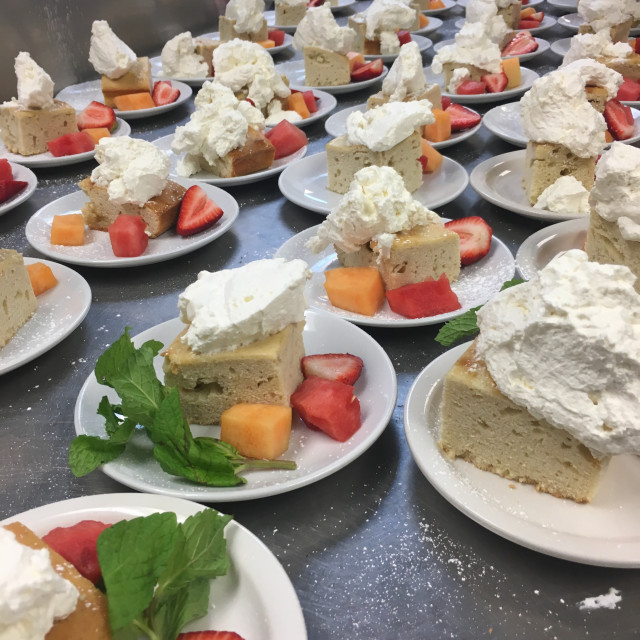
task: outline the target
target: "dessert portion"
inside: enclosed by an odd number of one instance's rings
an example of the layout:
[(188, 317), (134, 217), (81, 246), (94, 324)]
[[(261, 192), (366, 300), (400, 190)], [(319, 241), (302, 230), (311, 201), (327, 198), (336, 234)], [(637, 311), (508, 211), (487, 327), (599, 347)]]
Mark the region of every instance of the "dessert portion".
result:
[(7, 150), (12, 153), (28, 156), (46, 152), (48, 142), (66, 134), (78, 131), (75, 110), (66, 103), (53, 98), (54, 84), (50, 77), (31, 57), (28, 52), (20, 52), (16, 58), (14, 67), (17, 79), (17, 91), (18, 97), (0, 104), (0, 136)]
[(628, 39), (631, 26), (640, 18), (640, 6), (636, 0), (580, 0), (577, 7), (578, 13), (584, 20), (584, 24), (580, 25), (579, 33), (595, 33), (607, 28), (613, 42), (624, 42)]
[(305, 16), (307, 9), (307, 0), (275, 0), (274, 6), (275, 8), (275, 24), (282, 26), (296, 26)]
[(28, 187), (28, 182), (21, 180), (16, 180), (14, 174), (12, 166), (6, 158), (0, 158), (0, 205), (6, 202)]
[(191, 33), (187, 31), (176, 35), (165, 44), (161, 53), (161, 60), (164, 75), (172, 77), (199, 78), (209, 76), (211, 72), (212, 51), (210, 57), (205, 56), (201, 51), (202, 45), (199, 44), (197, 39), (192, 37)]
[(240, 39), (255, 42), (267, 41), (268, 31), (266, 20), (264, 16), (265, 6), (264, 0), (229, 0), (225, 10), (225, 14), (219, 17), (219, 25), (220, 41), (227, 42), (236, 39)]
[(640, 396), (640, 296), (633, 288), (635, 276), (625, 267), (588, 262), (586, 253), (573, 249), (555, 258), (531, 281), (502, 291), (477, 312), (480, 334), (475, 344), (462, 356), (445, 378), (440, 447), (451, 457), (461, 457), (480, 468), (516, 481), (534, 484), (539, 491), (581, 502), (591, 501), (610, 456), (640, 451), (640, 416), (636, 409)]
[[(504, 8), (500, 12), (496, 0), (469, 0), (465, 12), (465, 23), (481, 23), (488, 38), (502, 49), (513, 38), (514, 34), (513, 30), (517, 28), (517, 19), (514, 25), (513, 16), (507, 16), (505, 20)], [(515, 8), (517, 3), (511, 6)]]
[(26, 267), (21, 254), (11, 249), (0, 249), (0, 347), (4, 346), (29, 319), (36, 310), (37, 304)]
[(533, 207), (561, 214), (573, 214), (578, 213), (585, 214), (589, 212), (589, 191), (585, 188), (583, 184), (572, 175), (563, 175), (541, 192)]
[(218, 424), (223, 411), (241, 402), (289, 405), (290, 396), (302, 380), (300, 361), (304, 354), (302, 336), (305, 309), (304, 286), (311, 273), (302, 260), (273, 259), (252, 262), (236, 269), (199, 273), (197, 281), (189, 286), (179, 297), (180, 316), (186, 327), (165, 352), (164, 372), (166, 385), (178, 387), (181, 406), (188, 421), (203, 424)]

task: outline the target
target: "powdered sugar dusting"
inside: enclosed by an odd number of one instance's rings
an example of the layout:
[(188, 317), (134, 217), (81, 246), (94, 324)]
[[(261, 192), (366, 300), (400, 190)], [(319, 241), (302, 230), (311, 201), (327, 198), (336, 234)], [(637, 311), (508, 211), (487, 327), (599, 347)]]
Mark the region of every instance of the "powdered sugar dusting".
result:
[(610, 609), (617, 609), (617, 605), (622, 599), (622, 597), (617, 589), (611, 587), (608, 593), (597, 596), (588, 597), (579, 603), (580, 610), (592, 610), (605, 608)]

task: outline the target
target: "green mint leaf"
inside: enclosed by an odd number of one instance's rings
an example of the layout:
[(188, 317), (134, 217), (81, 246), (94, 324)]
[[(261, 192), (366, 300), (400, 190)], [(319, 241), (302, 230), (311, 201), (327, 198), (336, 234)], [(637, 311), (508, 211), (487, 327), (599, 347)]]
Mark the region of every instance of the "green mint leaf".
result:
[(130, 327), (126, 327), (122, 336), (108, 348), (105, 351), (97, 360), (95, 368), (95, 373), (98, 383), (108, 386), (112, 386), (111, 381), (114, 377), (117, 377), (120, 367), (134, 352), (135, 348), (129, 336)]
[(73, 439), (70, 446), (68, 459), (70, 468), (73, 474), (77, 477), (81, 477), (93, 471), (102, 464), (112, 461), (121, 455), (125, 449), (125, 443), (115, 442), (95, 436), (80, 435)]
[(103, 396), (98, 408), (97, 413), (105, 418), (105, 429), (109, 437), (109, 441), (115, 444), (126, 444), (130, 438), (136, 426), (136, 422), (127, 418), (123, 419), (120, 417), (122, 410), (119, 405), (112, 405), (106, 396)]
[(520, 278), (514, 278), (514, 279), (507, 281), (502, 285), (501, 290), (501, 291), (512, 287), (525, 282), (526, 281)]
[(476, 313), (482, 306), (478, 306), (451, 320), (446, 323), (441, 327), (436, 336), (435, 340), (439, 343), (446, 347), (450, 346), (456, 341), (473, 335), (478, 332), (477, 319)]

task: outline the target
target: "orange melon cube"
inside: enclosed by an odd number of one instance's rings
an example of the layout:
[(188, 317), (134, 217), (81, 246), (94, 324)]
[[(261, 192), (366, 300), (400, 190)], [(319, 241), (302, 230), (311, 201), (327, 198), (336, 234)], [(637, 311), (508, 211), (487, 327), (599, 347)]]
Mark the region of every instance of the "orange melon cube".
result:
[(503, 71), (507, 77), (508, 81), (506, 88), (508, 90), (520, 86), (521, 82), (521, 72), (519, 59), (517, 56), (512, 58), (507, 58), (502, 60), (502, 65)]
[(82, 214), (68, 214), (64, 215), (54, 215), (51, 227), (51, 244), (69, 246), (79, 246), (84, 245), (85, 224), (84, 219)]
[(267, 40), (256, 42), (265, 49), (274, 48), (276, 45), (275, 41), (269, 39), (265, 39)]
[(611, 143), (615, 140), (614, 139), (612, 135), (609, 130), (606, 130), (605, 133), (605, 140), (607, 143)]
[(419, 15), (419, 27), (422, 28), (428, 26), (429, 22), (429, 18), (423, 14), (421, 12)]
[(430, 145), (428, 141), (423, 138), (422, 141), (422, 155), (427, 158), (427, 164), (426, 169), (423, 169), (423, 173), (433, 173), (439, 169), (443, 161), (443, 156), (434, 148)]
[(325, 282), (324, 286), (331, 304), (339, 308), (364, 315), (373, 316), (381, 307), (385, 298), (383, 281), (376, 267), (349, 267), (335, 269), (325, 272)]
[(31, 264), (25, 266), (27, 270), (35, 296), (38, 296), (42, 293), (56, 286), (58, 282), (49, 266), (39, 262)]
[(423, 133), (424, 138), (432, 142), (441, 142), (447, 140), (451, 137), (451, 118), (449, 112), (437, 108), (433, 108), (432, 112), (435, 118), (435, 122), (424, 126)]
[(289, 109), (296, 111), (304, 120), (310, 116), (310, 113), (303, 96), (301, 92), (291, 93), (288, 101)]
[(362, 53), (354, 52), (348, 52), (347, 56), (350, 68), (350, 72), (354, 73), (353, 72), (357, 67), (365, 65), (366, 61)]
[(97, 145), (100, 139), (104, 137), (110, 137), (111, 134), (108, 128), (103, 127), (101, 128), (87, 128), (83, 130), (93, 139), (96, 145)]
[(146, 92), (141, 92), (139, 93), (125, 94), (112, 98), (117, 109), (121, 111), (128, 111), (152, 108), (156, 106), (150, 93)]
[(525, 19), (537, 12), (534, 7), (526, 7), (526, 8), (520, 10), (520, 20)]
[(429, 8), (430, 10), (441, 9), (445, 8), (445, 6), (442, 0), (430, 0), (429, 4)]
[(292, 408), (276, 405), (242, 403), (233, 406), (223, 412), (221, 416), (221, 428), (220, 439), (236, 448), (243, 455), (251, 458), (272, 460), (278, 458), (288, 449), (292, 423)]

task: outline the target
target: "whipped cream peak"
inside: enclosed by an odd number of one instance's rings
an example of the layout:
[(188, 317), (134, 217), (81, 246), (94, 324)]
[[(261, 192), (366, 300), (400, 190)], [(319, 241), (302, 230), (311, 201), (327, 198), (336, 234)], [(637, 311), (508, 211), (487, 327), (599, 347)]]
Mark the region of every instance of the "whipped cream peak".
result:
[(339, 27), (331, 11), (329, 2), (317, 7), (309, 7), (305, 15), (297, 26), (293, 40), (293, 47), (301, 52), (305, 46), (314, 46), (344, 54), (354, 50), (356, 38), (356, 32), (351, 27)]
[(103, 20), (95, 20), (92, 25), (92, 33), (90, 42), (89, 61), (93, 66), (97, 73), (104, 75), (112, 79), (117, 79), (126, 74), (135, 63), (137, 59), (135, 52), (119, 38), (114, 33), (107, 22)]
[(192, 37), (191, 32), (187, 31), (179, 34), (170, 39), (164, 46), (161, 53), (161, 61), (164, 74), (170, 77), (200, 78), (209, 76), (209, 66), (204, 57), (197, 53), (196, 49), (197, 45), (196, 40)]
[(95, 160), (100, 164), (92, 171), (91, 179), (94, 184), (107, 188), (109, 199), (116, 204), (131, 203), (143, 206), (147, 201), (161, 193), (166, 185), (170, 167), (170, 160), (167, 154), (160, 150), (150, 142), (125, 136), (102, 138), (96, 148)]
[(610, 30), (607, 28), (594, 33), (577, 34), (571, 38), (570, 47), (568, 51), (564, 56), (562, 66), (565, 66), (583, 58), (599, 59), (597, 58), (611, 58), (623, 60), (630, 56), (634, 52), (628, 42), (619, 42), (613, 43), (611, 37)]
[(469, 0), (466, 8), (465, 17), (466, 22), (482, 24), (486, 36), (493, 42), (500, 45), (506, 36), (511, 30), (504, 20), (502, 16), (498, 14), (498, 7), (495, 0)]
[(18, 103), (23, 107), (27, 109), (35, 109), (44, 108), (54, 105), (53, 94), (54, 84), (50, 76), (33, 60), (28, 52), (20, 52), (16, 58), (14, 67), (17, 80)]
[(558, 213), (568, 214), (585, 213), (589, 213), (589, 191), (573, 176), (562, 176), (544, 190), (540, 195), (534, 206), (534, 207)]
[(248, 263), (238, 268), (211, 272), (203, 271), (199, 273), (197, 281), (188, 286), (179, 297), (178, 304), (181, 320), (189, 325), (181, 340), (194, 351), (201, 353), (212, 353), (236, 348), (262, 339), (279, 332), (290, 324), (303, 321), (306, 307), (304, 287), (311, 274), (306, 263), (302, 260), (264, 259)]
[(640, 18), (640, 6), (637, 0), (580, 0), (577, 9), (578, 13), (596, 32), (602, 29), (607, 29), (611, 27), (619, 25), (631, 19), (635, 20)]
[(389, 32), (393, 33), (399, 29), (409, 29), (413, 24), (416, 18), (416, 11), (407, 4), (401, 0), (373, 0), (367, 9), (358, 16), (363, 20), (366, 26), (366, 38), (372, 40), (380, 36), (382, 32)]
[(257, 33), (262, 27), (264, 18), (265, 4), (264, 0), (229, 0), (225, 12), (225, 16), (230, 19), (235, 21), (234, 30), (239, 33)]
[(640, 452), (640, 296), (634, 288), (635, 277), (627, 267), (589, 262), (585, 253), (579, 250), (571, 250), (555, 258), (530, 281), (499, 293), (478, 311), (479, 334), (477, 349), (500, 391), (517, 404), (525, 407), (537, 419), (543, 418), (553, 425), (569, 432), (598, 455)]
[(388, 74), (383, 80), (382, 93), (388, 96), (390, 101), (403, 101), (406, 97), (419, 95), (427, 89), (427, 84), (422, 64), (422, 59), (417, 42), (411, 41), (401, 46), (399, 53)]

